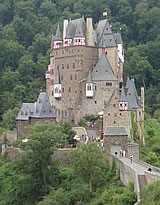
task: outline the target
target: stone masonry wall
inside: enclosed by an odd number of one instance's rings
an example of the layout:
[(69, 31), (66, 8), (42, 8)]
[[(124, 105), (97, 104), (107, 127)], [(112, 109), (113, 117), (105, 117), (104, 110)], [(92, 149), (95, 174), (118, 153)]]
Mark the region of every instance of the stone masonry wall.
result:
[(112, 97), (104, 110), (103, 121), (103, 128), (105, 128), (107, 126), (125, 126), (127, 131), (128, 136), (129, 140), (130, 138), (131, 120), (130, 111), (120, 111), (119, 108), (119, 98), (118, 89), (117, 89)]
[(55, 122), (55, 118), (51, 119), (53, 118), (47, 119), (49, 118), (29, 118), (28, 122), (26, 119), (26, 121), (22, 120), (18, 120), (16, 121), (17, 133), (17, 138), (19, 137), (23, 137), (21, 136), (25, 137), (30, 135), (29, 129), (27, 129), (27, 127), (32, 126), (37, 122), (41, 122), (43, 123), (47, 121), (48, 120), (52, 122)]
[(112, 144), (114, 146), (121, 146), (122, 151), (123, 150), (127, 150), (128, 136), (104, 136), (104, 147), (107, 153), (110, 152), (111, 152), (111, 148)]

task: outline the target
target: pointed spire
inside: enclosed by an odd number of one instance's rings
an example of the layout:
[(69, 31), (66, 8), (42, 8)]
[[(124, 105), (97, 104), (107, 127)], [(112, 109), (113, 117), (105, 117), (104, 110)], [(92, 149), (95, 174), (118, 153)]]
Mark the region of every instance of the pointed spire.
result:
[(58, 70), (57, 73), (56, 79), (54, 84), (61, 84), (60, 79), (60, 74)]
[(84, 37), (83, 31), (80, 23), (77, 25), (76, 33), (75, 31), (75, 37)]
[(89, 70), (88, 78), (87, 79), (87, 83), (92, 83), (93, 82), (91, 76), (91, 72)]
[(74, 28), (74, 26), (71, 21), (68, 23), (68, 24), (66, 32), (66, 37), (64, 38), (73, 38)]
[(126, 96), (125, 93), (124, 85), (123, 85), (121, 90), (120, 101), (121, 102), (127, 102)]
[(128, 90), (130, 83), (130, 79), (128, 75), (126, 84), (125, 88), (127, 88)]
[(56, 33), (55, 37), (57, 37), (57, 39), (61, 39), (62, 40), (60, 31), (59, 24), (58, 24)]

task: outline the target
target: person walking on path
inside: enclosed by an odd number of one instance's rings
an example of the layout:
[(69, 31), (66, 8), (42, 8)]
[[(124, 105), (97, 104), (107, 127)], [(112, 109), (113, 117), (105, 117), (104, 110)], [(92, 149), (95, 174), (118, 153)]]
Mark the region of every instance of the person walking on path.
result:
[(130, 158), (132, 164), (133, 159), (133, 155), (130, 155)]

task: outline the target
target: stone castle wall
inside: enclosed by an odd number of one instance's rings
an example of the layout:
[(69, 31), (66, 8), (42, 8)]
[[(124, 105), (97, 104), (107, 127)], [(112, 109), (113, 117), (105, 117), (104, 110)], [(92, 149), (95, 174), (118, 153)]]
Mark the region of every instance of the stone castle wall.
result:
[(25, 137), (30, 135), (30, 133), (29, 129), (26, 128), (30, 128), (28, 127), (32, 126), (37, 122), (41, 122), (43, 123), (47, 121), (48, 120), (52, 122), (56, 122), (54, 121), (57, 119), (53, 118), (54, 119), (50, 118), (51, 119), (43, 118), (29, 118), (29, 120), (16, 120), (17, 134), (17, 138), (19, 137), (23, 137), (21, 136)]
[(118, 89), (116, 89), (115, 93), (111, 98), (104, 111), (103, 120), (103, 127), (105, 128), (107, 126), (125, 126), (128, 134), (128, 139), (130, 139), (131, 120), (131, 116), (130, 111), (120, 111), (119, 108), (119, 98)]

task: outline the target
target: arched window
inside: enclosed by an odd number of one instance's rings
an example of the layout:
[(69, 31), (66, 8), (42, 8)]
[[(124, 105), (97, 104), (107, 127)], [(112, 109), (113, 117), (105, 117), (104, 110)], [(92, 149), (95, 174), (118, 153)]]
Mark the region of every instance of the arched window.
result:
[(72, 75), (70, 75), (70, 80), (72, 80)]
[(55, 91), (55, 93), (58, 93), (58, 88), (56, 86)]

